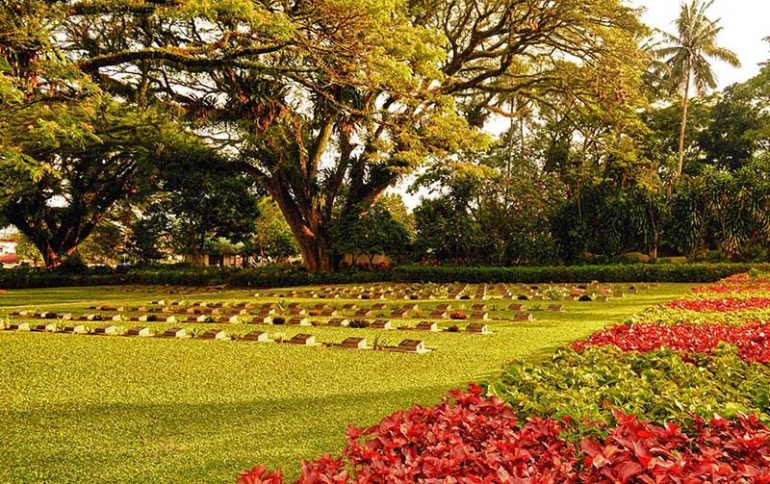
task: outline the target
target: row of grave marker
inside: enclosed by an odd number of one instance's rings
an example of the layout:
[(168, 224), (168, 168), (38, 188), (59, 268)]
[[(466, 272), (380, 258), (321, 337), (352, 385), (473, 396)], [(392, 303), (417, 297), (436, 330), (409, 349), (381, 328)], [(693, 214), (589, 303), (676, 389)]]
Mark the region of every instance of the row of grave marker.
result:
[[(395, 329), (437, 332), (442, 331), (435, 322), (429, 321), (421, 321), (415, 327), (407, 326), (403, 326), (396, 328), (388, 320), (376, 320), (368, 324), (368, 328), (372, 329), (391, 330)], [(8, 330), (27, 331), (33, 330), (51, 332), (57, 332), (58, 328), (55, 323), (39, 324), (33, 327), (27, 322), (14, 322), (8, 326)], [(476, 323), (472, 323), (467, 325), (464, 332), (476, 334), (490, 334), (492, 333), (486, 324)], [(349, 321), (342, 319), (333, 319), (327, 322), (327, 326), (336, 327), (345, 327), (349, 326)], [(313, 326), (306, 318), (301, 320), (289, 320), (284, 324), (288, 326)], [(65, 327), (63, 332), (84, 332), (77, 329), (79, 328), (85, 328), (84, 325), (71, 325)], [(456, 331), (452, 330), (443, 330), (449, 332), (460, 332), (455, 326)], [(102, 327), (108, 328), (116, 326), (107, 325)]]
[[(54, 324), (37, 325), (31, 330), (28, 323), (17, 323), (12, 325), (7, 329), (16, 331), (57, 332), (75, 334), (87, 334), (107, 336), (150, 337), (173, 339), (189, 339), (194, 337), (187, 334), (185, 328), (171, 328), (160, 334), (155, 334), (147, 327), (134, 327), (121, 334), (117, 326), (104, 326), (96, 328), (91, 333), (82, 325), (65, 327), (61, 332)], [(285, 343), (306, 346), (329, 346), (350, 349), (374, 349), (368, 345), (366, 338), (358, 337), (348, 337), (340, 344), (325, 344), (316, 342), (315, 335), (300, 333), (287, 340)], [(269, 333), (261, 331), (252, 331), (240, 338), (234, 338), (221, 329), (211, 329), (195, 337), (195, 339), (214, 340), (229, 340), (271, 343), (276, 341), (269, 338)], [(432, 351), (425, 347), (424, 340), (404, 339), (396, 347), (382, 346), (380, 350), (423, 354)], [(487, 333), (486, 325), (479, 329), (478, 333)]]

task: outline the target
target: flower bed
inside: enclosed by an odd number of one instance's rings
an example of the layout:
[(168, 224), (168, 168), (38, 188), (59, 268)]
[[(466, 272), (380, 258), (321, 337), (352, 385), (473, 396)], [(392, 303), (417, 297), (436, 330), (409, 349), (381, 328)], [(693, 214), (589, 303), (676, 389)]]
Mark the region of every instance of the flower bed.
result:
[[(534, 417), (521, 424), (501, 399), (482, 397), (480, 387), (472, 386), (467, 393), (456, 392), (441, 404), (429, 408), (416, 406), (409, 410), (397, 412), (368, 429), (349, 428), (347, 445), (339, 459), (326, 455), (303, 465), (297, 484), (392, 483), (430, 482), (473, 483), (501, 482), (520, 483), (678, 483), (682, 482), (737, 483), (770, 483), (770, 431), (754, 417), (746, 416), (730, 421), (717, 417), (708, 422), (699, 419), (692, 435), (684, 434), (675, 424), (657, 426), (618, 412), (614, 412), (614, 423), (601, 438), (585, 438), (576, 446), (562, 436), (574, 423), (568, 419), (562, 421)], [(241, 473), (238, 484), (281, 484), (283, 480), (280, 470), (269, 473), (262, 465)]]
[(738, 347), (738, 354), (744, 361), (770, 363), (770, 324), (761, 320), (741, 326), (729, 325), (723, 323), (701, 324), (682, 323), (670, 325), (652, 324), (621, 325), (596, 333), (587, 339), (572, 343), (572, 348), (579, 351), (592, 346), (600, 346), (613, 345), (625, 351), (647, 352), (667, 348), (680, 353), (710, 353), (721, 343), (727, 343)]
[(770, 297), (753, 297), (741, 298), (730, 297), (718, 299), (697, 299), (691, 300), (687, 299), (672, 301), (664, 306), (669, 308), (686, 310), (698, 312), (713, 311), (721, 312), (749, 310), (770, 308)]
[[(695, 293), (734, 293), (734, 297), (680, 300), (645, 311), (639, 318), (648, 322), (614, 326), (561, 350), (539, 362), (514, 362), (486, 390), (490, 397), (483, 397), (481, 388), (472, 384), (467, 393), (455, 392), (440, 405), (397, 412), (368, 429), (348, 428), (348, 444), (337, 459), (327, 455), (302, 465), (301, 484), (442, 482), (461, 483), (511, 482), (524, 484), (571, 483), (770, 483), (770, 397), (770, 325), (763, 316), (770, 313), (770, 298), (758, 293), (767, 291), (769, 280), (743, 275), (694, 289)], [(241, 473), (238, 484), (282, 483), (281, 471), (270, 472), (259, 466)], [(699, 322), (705, 316), (710, 323)]]

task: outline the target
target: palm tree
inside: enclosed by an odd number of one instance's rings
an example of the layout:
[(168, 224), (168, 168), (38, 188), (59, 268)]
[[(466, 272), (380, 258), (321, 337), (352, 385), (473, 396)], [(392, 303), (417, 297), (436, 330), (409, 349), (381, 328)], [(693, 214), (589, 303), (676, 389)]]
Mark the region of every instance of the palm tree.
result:
[(679, 155), (677, 177), (681, 176), (683, 167), (685, 132), (687, 117), (688, 100), (692, 86), (698, 94), (716, 87), (716, 79), (709, 62), (709, 58), (725, 62), (735, 67), (739, 67), (740, 63), (735, 53), (730, 50), (716, 45), (716, 36), (722, 29), (718, 24), (719, 20), (710, 20), (705, 13), (715, 0), (691, 0), (689, 4), (682, 2), (680, 14), (676, 21), (677, 35), (663, 32), (665, 47), (658, 49), (657, 55), (664, 60), (665, 76), (670, 92), (683, 92), (682, 107), (683, 107), (679, 143)]

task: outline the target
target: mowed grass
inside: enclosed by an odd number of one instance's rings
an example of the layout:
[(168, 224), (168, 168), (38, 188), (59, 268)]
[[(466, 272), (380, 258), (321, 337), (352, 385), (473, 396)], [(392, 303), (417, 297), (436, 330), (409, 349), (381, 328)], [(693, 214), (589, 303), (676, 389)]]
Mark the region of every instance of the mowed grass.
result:
[[(422, 355), (230, 341), (170, 340), (0, 331), (0, 483), (209, 483), (233, 483), (238, 471), (259, 464), (282, 467), (289, 478), (297, 478), (300, 461), (342, 448), (346, 424), (369, 426), (391, 412), (416, 404), (435, 405), (449, 389), (467, 386), (468, 382), (494, 378), (508, 360), (531, 357), (625, 319), (634, 313), (689, 292), (690, 285), (667, 284), (608, 302), (565, 302), (566, 313), (536, 312), (536, 322), (489, 321), (493, 335), (316, 327), (307, 328), (222, 324), (117, 323), (125, 328), (143, 324), (158, 330), (181, 325), (191, 332), (218, 327), (238, 335), (258, 328), (288, 338), (301, 332), (314, 334), (319, 342), (338, 343), (349, 336), (365, 336), (370, 343), (377, 337), (393, 345), (406, 338), (423, 339), (433, 352)], [(0, 295), (0, 317), (20, 307), (86, 313), (88, 306), (100, 302), (142, 304), (160, 298), (218, 301), (254, 301), (253, 293), (234, 291), (209, 293), (169, 294), (169, 288), (68, 288), (51, 290), (11, 291)], [(434, 301), (417, 301), (425, 307), (443, 302), (471, 305), (474, 301)], [(502, 307), (513, 301), (491, 300), (483, 303)], [(549, 303), (525, 301), (526, 310)], [(314, 305), (317, 299), (285, 299)], [(356, 301), (360, 306), (374, 301)]]

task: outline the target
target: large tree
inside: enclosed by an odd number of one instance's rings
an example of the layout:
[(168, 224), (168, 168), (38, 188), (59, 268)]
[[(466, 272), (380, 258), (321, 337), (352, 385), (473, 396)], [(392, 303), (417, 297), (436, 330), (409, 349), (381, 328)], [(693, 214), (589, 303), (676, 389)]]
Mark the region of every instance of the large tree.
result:
[(135, 191), (135, 179), (144, 167), (163, 158), (171, 145), (197, 140), (179, 135), (177, 124), (170, 122), (170, 113), (166, 110), (144, 106), (114, 98), (102, 90), (65, 55), (66, 47), (56, 35), (56, 26), (64, 18), (67, 8), (54, 2), (24, 0), (17, 2), (4, 2), (0, 8), (0, 23), (4, 26), (0, 53), (0, 218), (14, 225), (29, 238), (41, 253), (47, 267), (56, 266), (61, 259), (73, 253), (84, 239), (90, 235), (116, 201), (130, 196)]
[(636, 40), (642, 30), (637, 13), (618, 0), (477, 0), (445, 1), (429, 0), (205, 1), (76, 1), (69, 2), (70, 16), (60, 34), (81, 69), (110, 93), (141, 103), (150, 96), (186, 111), (195, 130), (212, 144), (239, 154), (242, 169), (261, 182), (280, 207), (301, 249), (308, 270), (333, 270), (338, 260), (330, 249), (330, 227), (335, 217), (361, 216), (390, 186), (425, 162), (440, 160), (457, 149), (483, 147), (484, 139), (477, 130), (515, 94), (547, 104), (549, 92), (565, 92), (599, 110), (611, 110), (632, 97), (644, 62)]
[(664, 60), (665, 72), (663, 76), (667, 81), (670, 91), (682, 94), (682, 114), (680, 127), (677, 176), (681, 176), (683, 170), (684, 150), (688, 103), (691, 89), (694, 88), (697, 94), (716, 87), (717, 82), (710, 63), (711, 58), (738, 67), (740, 63), (736, 54), (730, 50), (717, 45), (717, 36), (722, 29), (719, 25), (719, 19), (713, 21), (707, 17), (707, 11), (715, 0), (691, 0), (690, 3), (682, 3), (679, 17), (676, 21), (677, 34), (663, 33), (663, 41), (668, 45), (659, 49), (657, 53)]

